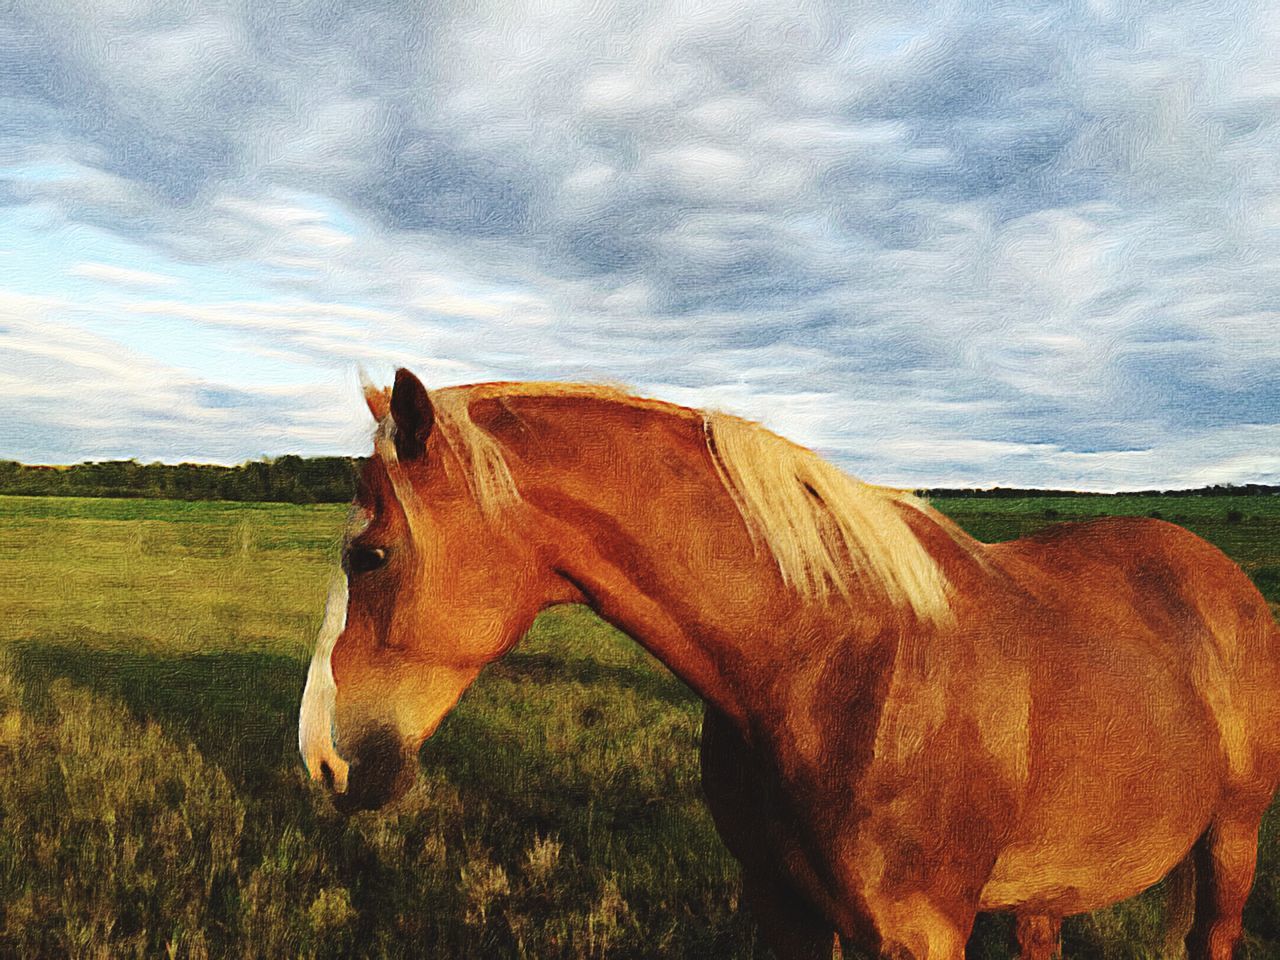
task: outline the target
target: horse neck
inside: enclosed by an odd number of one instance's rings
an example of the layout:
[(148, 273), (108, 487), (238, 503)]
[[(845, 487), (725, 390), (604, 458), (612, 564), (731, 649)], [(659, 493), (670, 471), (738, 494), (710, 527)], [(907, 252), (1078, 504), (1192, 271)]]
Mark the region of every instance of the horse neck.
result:
[(593, 609), (649, 650), (701, 696), (747, 732), (757, 723), (760, 706), (775, 698), (788, 683), (803, 682), (806, 671), (821, 670), (833, 644), (854, 655), (868, 645), (888, 643), (903, 619), (884, 602), (827, 605), (804, 600), (782, 581), (772, 556), (754, 540), (711, 460), (700, 418), (579, 400), (569, 406), (542, 398), (513, 404), (521, 422), (517, 480), (523, 496), (537, 510), (559, 574), (575, 586)]

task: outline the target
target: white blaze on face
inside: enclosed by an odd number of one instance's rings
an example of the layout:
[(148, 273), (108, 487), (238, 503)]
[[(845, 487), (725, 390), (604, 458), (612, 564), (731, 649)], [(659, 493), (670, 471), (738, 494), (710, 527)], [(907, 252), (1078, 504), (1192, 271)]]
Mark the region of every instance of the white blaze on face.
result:
[(349, 765), (340, 757), (334, 744), (333, 731), (336, 703), (336, 685), (332, 671), (331, 656), (335, 645), (345, 626), (348, 598), (347, 578), (341, 573), (332, 582), (326, 604), (324, 619), (317, 640), (302, 699), (299, 722), (299, 749), (312, 780), (319, 780), (322, 775), (322, 765), (327, 765), (332, 773), (335, 792), (342, 793), (346, 790)]

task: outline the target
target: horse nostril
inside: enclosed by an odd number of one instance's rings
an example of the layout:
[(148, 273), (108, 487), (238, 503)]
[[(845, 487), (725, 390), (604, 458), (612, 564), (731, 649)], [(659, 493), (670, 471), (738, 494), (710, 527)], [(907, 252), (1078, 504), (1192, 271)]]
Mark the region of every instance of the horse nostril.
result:
[(369, 731), (351, 748), (352, 764), (345, 793), (333, 795), (332, 799), (339, 811), (346, 813), (382, 807), (404, 791), (412, 780), (413, 768), (409, 763), (403, 745), (393, 729), (389, 727), (379, 727)]
[(333, 791), (335, 787), (334, 773), (327, 761), (322, 760), (319, 765), (322, 780), (325, 786), (328, 790)]

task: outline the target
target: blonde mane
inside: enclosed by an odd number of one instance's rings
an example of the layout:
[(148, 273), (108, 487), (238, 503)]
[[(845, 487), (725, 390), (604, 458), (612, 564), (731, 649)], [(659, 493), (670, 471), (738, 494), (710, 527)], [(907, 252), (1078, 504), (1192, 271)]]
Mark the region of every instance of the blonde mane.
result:
[(857, 579), (880, 584), (893, 603), (908, 607), (923, 620), (941, 622), (950, 616), (945, 578), (938, 564), (908, 525), (903, 508), (925, 512), (928, 507), (909, 493), (866, 484), (846, 474), (811, 451), (782, 438), (758, 424), (725, 414), (707, 413), (704, 422), (712, 457), (756, 543), (763, 543), (776, 562), (784, 581), (806, 597), (821, 598), (835, 591), (848, 598)]
[[(467, 482), (481, 509), (492, 517), (521, 497), (499, 441), (473, 421), (468, 410), (474, 400), (582, 396), (701, 420), (711, 461), (755, 542), (769, 551), (785, 582), (803, 596), (819, 600), (835, 592), (847, 599), (859, 582), (878, 584), (894, 604), (908, 608), (924, 621), (945, 622), (950, 616), (947, 582), (939, 566), (905, 521), (904, 510), (928, 511), (927, 505), (908, 493), (867, 484), (849, 476), (814, 453), (775, 434), (758, 424), (724, 413), (697, 411), (660, 401), (639, 398), (608, 386), (555, 383), (493, 383), (431, 391), (436, 426), (466, 471)], [(387, 416), (379, 431), (378, 453), (391, 460), (393, 484), (397, 478)]]

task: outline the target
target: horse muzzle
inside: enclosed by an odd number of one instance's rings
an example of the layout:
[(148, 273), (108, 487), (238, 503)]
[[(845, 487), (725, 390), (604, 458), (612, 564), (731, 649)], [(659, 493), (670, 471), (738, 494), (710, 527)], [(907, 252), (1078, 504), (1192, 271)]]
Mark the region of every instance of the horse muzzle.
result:
[(322, 780), (329, 791), (335, 808), (345, 816), (363, 810), (377, 810), (403, 795), (412, 784), (414, 767), (398, 734), (391, 727), (377, 727), (363, 734), (350, 752), (351, 760), (348, 765), (338, 757), (321, 759), (312, 778)]

